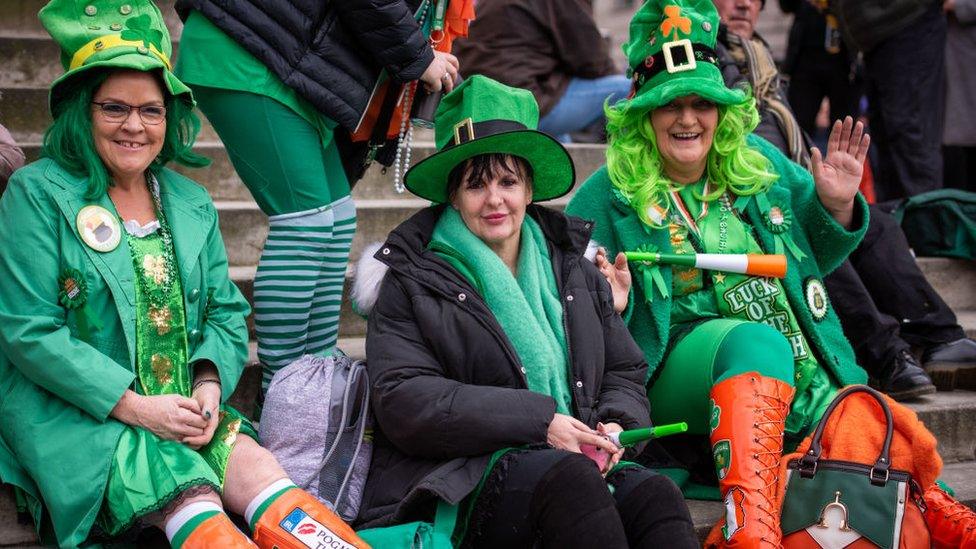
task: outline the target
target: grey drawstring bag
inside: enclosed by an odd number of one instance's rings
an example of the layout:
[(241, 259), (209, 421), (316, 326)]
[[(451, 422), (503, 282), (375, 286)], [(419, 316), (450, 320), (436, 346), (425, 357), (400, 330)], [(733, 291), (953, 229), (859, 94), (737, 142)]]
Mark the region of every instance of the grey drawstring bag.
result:
[(372, 420), (369, 410), (369, 385), (364, 361), (352, 359), (338, 352), (333, 356), (326, 358), (309, 355), (303, 356), (276, 373), (268, 389), (259, 426), (259, 435), (263, 446), (273, 453), (291, 480), (327, 505), (343, 519), (351, 523), (357, 516), (371, 459), (372, 442), (371, 438)]

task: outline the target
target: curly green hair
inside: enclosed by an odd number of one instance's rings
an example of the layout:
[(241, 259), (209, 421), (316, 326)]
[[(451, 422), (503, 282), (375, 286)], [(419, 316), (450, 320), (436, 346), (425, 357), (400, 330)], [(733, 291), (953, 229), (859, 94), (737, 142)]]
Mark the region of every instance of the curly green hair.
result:
[[(98, 71), (80, 82), (69, 98), (57, 103), (53, 124), (45, 131), (41, 156), (51, 158), (72, 175), (88, 178), (87, 199), (93, 200), (103, 195), (111, 184), (111, 176), (96, 150), (92, 134), (92, 118), (91, 102), (96, 92), (113, 71)], [(162, 149), (149, 168), (157, 169), (172, 161), (191, 167), (203, 167), (210, 163), (209, 159), (193, 152), (192, 148), (201, 127), (200, 119), (195, 115), (191, 102), (165, 93), (166, 121), (167, 125)], [(166, 86), (159, 80), (160, 89), (166, 91)]]
[[(674, 189), (674, 183), (666, 176), (648, 110), (629, 109), (625, 106), (614, 106), (607, 104), (605, 108), (609, 145), (607, 153), (607, 168), (612, 183), (628, 201), (645, 224), (659, 226), (648, 214), (648, 208), (654, 206), (662, 213), (669, 209), (669, 192)], [(729, 105), (719, 105), (719, 119), (714, 134), (712, 146), (707, 156), (706, 167), (707, 176), (714, 189), (704, 200), (713, 200), (729, 190), (737, 195), (752, 195), (766, 190), (778, 177), (771, 169), (770, 162), (760, 153), (747, 145), (746, 138), (759, 124), (759, 115), (750, 92), (743, 101)]]

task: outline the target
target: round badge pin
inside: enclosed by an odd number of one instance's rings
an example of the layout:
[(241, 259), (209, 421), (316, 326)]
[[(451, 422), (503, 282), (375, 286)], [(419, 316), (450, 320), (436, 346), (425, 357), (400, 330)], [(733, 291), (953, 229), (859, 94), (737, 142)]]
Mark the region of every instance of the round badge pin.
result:
[(810, 277), (805, 284), (805, 296), (808, 307), (815, 321), (820, 321), (826, 316), (828, 309), (828, 299), (826, 290), (822, 282), (816, 278)]
[(105, 208), (95, 205), (89, 205), (81, 209), (78, 213), (76, 219), (77, 230), (85, 244), (94, 250), (105, 253), (114, 250), (120, 242), (121, 236), (121, 230), (118, 220)]
[(776, 226), (782, 225), (785, 221), (785, 217), (781, 208), (775, 206), (770, 209), (769, 214), (769, 219), (772, 224)]

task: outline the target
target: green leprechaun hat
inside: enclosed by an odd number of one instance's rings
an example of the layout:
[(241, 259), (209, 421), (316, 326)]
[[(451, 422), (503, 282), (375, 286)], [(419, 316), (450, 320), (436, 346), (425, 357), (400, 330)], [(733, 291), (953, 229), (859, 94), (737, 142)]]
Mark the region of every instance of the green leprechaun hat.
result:
[(719, 16), (711, 0), (647, 0), (635, 14), (630, 23), (630, 41), (623, 46), (630, 67), (628, 73), (633, 82), (631, 96), (618, 106), (630, 109), (650, 110), (666, 104), (677, 98), (694, 94), (721, 105), (735, 104), (745, 100), (745, 91), (727, 88), (721, 73), (715, 48), (719, 27)]
[(172, 43), (161, 13), (154, 2), (141, 0), (51, 0), (38, 14), (43, 25), (61, 49), (61, 62), (66, 72), (51, 85), (49, 104), (52, 112), (69, 91), (73, 82), (97, 68), (114, 68), (144, 71), (160, 71), (163, 81), (171, 94), (192, 103), (193, 99), (189, 88), (172, 73)]
[(575, 178), (575, 169), (568, 152), (557, 140), (536, 130), (539, 116), (538, 106), (532, 94), (527, 90), (509, 87), (482, 75), (474, 75), (467, 79), (442, 99), (435, 114), (435, 136), (438, 152), (413, 166), (405, 176), (405, 187), (418, 196), (440, 204), (447, 201), (448, 176), (457, 165), (477, 155), (495, 153), (509, 154), (526, 160), (533, 169), (533, 201), (550, 200), (564, 195), (572, 188)]

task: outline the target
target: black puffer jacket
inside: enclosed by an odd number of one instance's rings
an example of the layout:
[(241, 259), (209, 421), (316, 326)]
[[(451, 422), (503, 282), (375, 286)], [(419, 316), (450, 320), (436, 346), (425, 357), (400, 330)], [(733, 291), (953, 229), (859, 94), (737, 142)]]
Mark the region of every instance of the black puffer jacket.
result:
[[(518, 355), (489, 308), (464, 277), (426, 247), (444, 205), (424, 209), (394, 230), (375, 257), (389, 266), (369, 318), (366, 347), (376, 425), (372, 464), (359, 516), (362, 526), (376, 526), (414, 520), (432, 513), (434, 495), (456, 504), (476, 487), (491, 453), (505, 447), (546, 443), (548, 425), (556, 410), (554, 398), (528, 390)], [(592, 229), (591, 223), (531, 204), (527, 213), (538, 221), (548, 241), (557, 283), (562, 297), (571, 368), (570, 377), (574, 416), (592, 427), (599, 421), (620, 423), (625, 429), (649, 425), (649, 407), (643, 385), (647, 369), (642, 353), (613, 309), (609, 285), (592, 263), (583, 256)]]
[(176, 8), (185, 21), (190, 9), (196, 9), (261, 61), (286, 84), (294, 89), (320, 111), (349, 130), (354, 129), (360, 120), (380, 71), (384, 68), (396, 79), (402, 82), (419, 79), (433, 59), (433, 52), (420, 31), (413, 15), (421, 0), (178, 0)]

